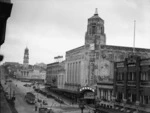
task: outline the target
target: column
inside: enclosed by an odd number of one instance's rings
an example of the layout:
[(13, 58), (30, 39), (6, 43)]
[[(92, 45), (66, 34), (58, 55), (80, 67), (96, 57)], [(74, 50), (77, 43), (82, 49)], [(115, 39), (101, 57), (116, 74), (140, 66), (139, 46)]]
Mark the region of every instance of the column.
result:
[(101, 99), (103, 99), (103, 89), (101, 89)]
[(67, 84), (69, 81), (69, 66), (70, 66), (68, 62), (67, 69)]
[(73, 62), (72, 69), (72, 83), (74, 83), (74, 64)]
[(78, 85), (78, 62), (76, 62), (76, 82)]
[(108, 99), (110, 102), (110, 90), (108, 88)]
[(71, 75), (70, 80), (71, 78), (71, 83), (73, 83), (73, 62), (71, 65)]
[(81, 84), (81, 62), (79, 60), (78, 67), (78, 83)]
[(77, 84), (77, 61), (75, 64), (75, 84)]
[(76, 66), (75, 65), (76, 63), (74, 61), (73, 70), (74, 70), (73, 73), (74, 77), (73, 75), (73, 83), (75, 83), (75, 75), (76, 77), (75, 73), (76, 69), (75, 70)]
[(72, 69), (72, 63), (70, 63), (70, 70), (69, 79), (69, 83), (71, 83), (71, 79)]

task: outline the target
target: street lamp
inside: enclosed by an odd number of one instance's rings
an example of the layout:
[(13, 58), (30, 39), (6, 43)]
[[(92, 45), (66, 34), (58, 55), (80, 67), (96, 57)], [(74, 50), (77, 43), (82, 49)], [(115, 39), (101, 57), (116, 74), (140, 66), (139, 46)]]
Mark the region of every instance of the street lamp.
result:
[(85, 109), (84, 102), (83, 100), (80, 100), (79, 105), (80, 110), (81, 108), (81, 113), (83, 113), (84, 107)]
[(136, 103), (136, 112), (139, 113), (139, 109), (138, 108), (140, 103), (138, 102), (140, 101), (136, 101), (135, 105)]

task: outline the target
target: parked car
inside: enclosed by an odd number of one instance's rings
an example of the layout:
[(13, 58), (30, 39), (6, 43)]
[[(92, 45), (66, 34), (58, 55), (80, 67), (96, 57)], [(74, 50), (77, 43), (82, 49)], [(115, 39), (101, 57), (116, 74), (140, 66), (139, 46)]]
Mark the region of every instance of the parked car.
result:
[(45, 100), (43, 100), (43, 105), (48, 105), (47, 101)]
[(25, 87), (31, 87), (31, 84), (24, 84)]
[(12, 82), (12, 80), (11, 79), (7, 79), (6, 82)]
[(47, 108), (39, 108), (39, 113), (53, 113), (55, 112), (51, 109)]

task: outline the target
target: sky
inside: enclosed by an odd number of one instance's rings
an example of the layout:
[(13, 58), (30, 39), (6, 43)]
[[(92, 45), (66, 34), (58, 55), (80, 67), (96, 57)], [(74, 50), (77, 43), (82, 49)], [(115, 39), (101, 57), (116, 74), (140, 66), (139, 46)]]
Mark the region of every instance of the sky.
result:
[(99, 16), (103, 19), (105, 23), (106, 43), (108, 45), (122, 46), (126, 46), (133, 47), (134, 25), (134, 20), (136, 20), (135, 35), (135, 47), (144, 48), (150, 49), (150, 0), (11, 0), (13, 6), (10, 18), (7, 21), (6, 36), (5, 43), (1, 47), (0, 51), (4, 56), (3, 62), (16, 62), (23, 63), (24, 50), (27, 46), (29, 50), (29, 63), (33, 64), (42, 62), (47, 64), (55, 61), (54, 57), (61, 55), (63, 56), (63, 59), (65, 59), (65, 52), (78, 47), (84, 45), (85, 33), (87, 29), (87, 19), (93, 16), (95, 12), (95, 8), (98, 8), (98, 12)]

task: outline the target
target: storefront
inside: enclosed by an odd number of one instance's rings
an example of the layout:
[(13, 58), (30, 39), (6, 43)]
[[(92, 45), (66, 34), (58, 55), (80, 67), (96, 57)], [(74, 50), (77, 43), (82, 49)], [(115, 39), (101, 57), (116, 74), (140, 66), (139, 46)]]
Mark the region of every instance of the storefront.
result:
[(90, 87), (86, 87), (88, 86), (80, 88), (79, 92), (80, 91), (79, 99), (84, 101), (85, 104), (94, 104), (95, 100), (95, 95), (96, 97), (95, 93), (95, 89)]

